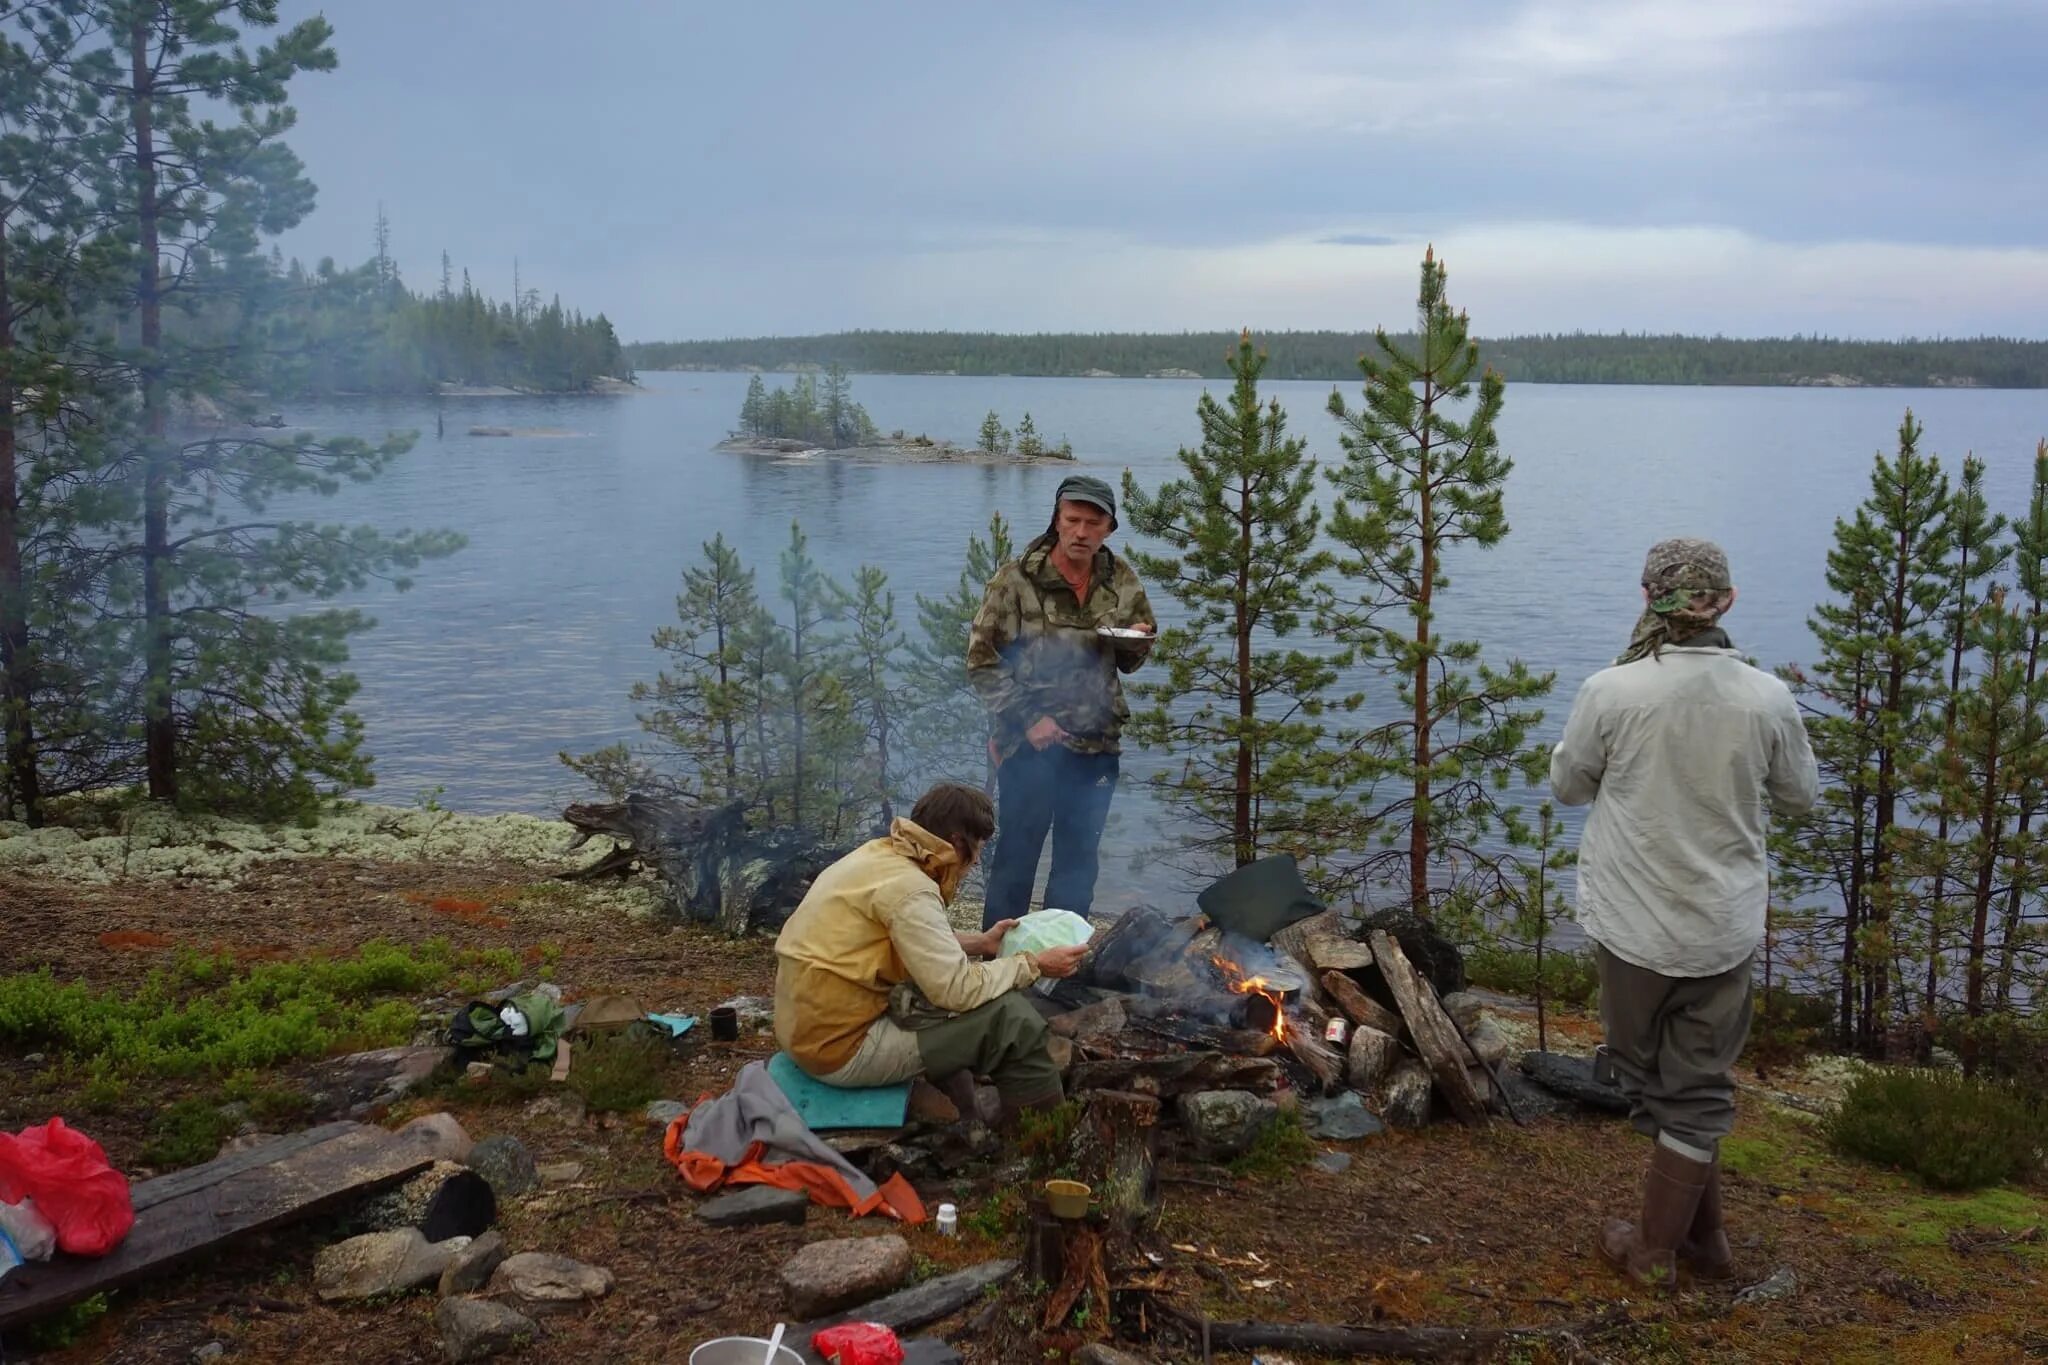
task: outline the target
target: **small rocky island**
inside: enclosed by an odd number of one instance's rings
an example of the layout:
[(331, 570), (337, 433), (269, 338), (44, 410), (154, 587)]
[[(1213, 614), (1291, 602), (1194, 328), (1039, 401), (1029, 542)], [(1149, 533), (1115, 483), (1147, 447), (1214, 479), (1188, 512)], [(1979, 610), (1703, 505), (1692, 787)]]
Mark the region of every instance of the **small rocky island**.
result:
[(965, 446), (898, 429), (885, 436), (851, 394), (851, 382), (844, 369), (835, 364), (818, 375), (799, 373), (789, 387), (768, 388), (759, 374), (753, 375), (739, 417), (739, 429), (715, 449), (782, 460), (806, 460), (824, 456), (855, 461), (993, 463), (1072, 462), (1075, 458), (1071, 443), (1063, 437), (1056, 446), (1041, 438), (1029, 413), (1025, 413), (1012, 431), (993, 410), (986, 416), (975, 446)]

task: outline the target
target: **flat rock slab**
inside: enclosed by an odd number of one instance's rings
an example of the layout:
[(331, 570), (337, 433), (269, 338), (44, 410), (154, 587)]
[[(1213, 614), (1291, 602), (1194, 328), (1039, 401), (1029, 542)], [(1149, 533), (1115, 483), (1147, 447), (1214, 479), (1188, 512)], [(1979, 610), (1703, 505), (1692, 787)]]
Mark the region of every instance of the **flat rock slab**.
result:
[(325, 1301), (351, 1301), (411, 1290), (437, 1281), (453, 1260), (470, 1244), (466, 1237), (430, 1244), (417, 1228), (407, 1227), (389, 1231), (368, 1233), (324, 1248), (315, 1259), (314, 1280), (319, 1297)]
[(1342, 1174), (1349, 1170), (1354, 1160), (1351, 1154), (1343, 1152), (1328, 1152), (1317, 1157), (1312, 1164), (1317, 1168), (1329, 1174)]
[(532, 1341), (538, 1330), (533, 1320), (509, 1307), (486, 1299), (468, 1298), (447, 1298), (437, 1305), (434, 1316), (448, 1360), (455, 1362), (477, 1361), (515, 1350)]
[(779, 1277), (793, 1315), (801, 1319), (812, 1319), (864, 1304), (902, 1285), (912, 1271), (913, 1257), (908, 1243), (899, 1235), (886, 1235), (839, 1239), (809, 1244), (782, 1266)]
[(1515, 1109), (1525, 1120), (1552, 1117), (1564, 1112), (1572, 1107), (1570, 1101), (1535, 1082), (1516, 1068), (1504, 1067), (1499, 1072), (1500, 1087), (1512, 1101)]
[(560, 1311), (608, 1294), (615, 1283), (611, 1271), (557, 1255), (530, 1252), (513, 1256), (501, 1263), (489, 1282), (490, 1292), (507, 1297), (528, 1313)]
[(1522, 1071), (1538, 1085), (1596, 1112), (1626, 1117), (1631, 1106), (1617, 1087), (1604, 1084), (1594, 1078), (1591, 1059), (1555, 1053), (1530, 1051), (1523, 1054), (1521, 1064)]
[(394, 1103), (434, 1074), (437, 1069), (454, 1061), (454, 1048), (445, 1046), (403, 1046), (347, 1055), (322, 1064), (316, 1072), (315, 1088), (341, 1098), (330, 1107), (342, 1109), (365, 1108)]
[(477, 1292), (484, 1288), (497, 1268), (507, 1258), (508, 1250), (499, 1231), (491, 1230), (473, 1240), (453, 1259), (442, 1273), (437, 1293), (444, 1298)]
[(810, 1206), (808, 1193), (763, 1185), (755, 1185), (708, 1200), (696, 1210), (696, 1218), (709, 1226), (722, 1228), (784, 1224), (802, 1225), (806, 1220)]
[(1347, 1092), (1334, 1098), (1310, 1101), (1304, 1107), (1309, 1132), (1312, 1136), (1328, 1140), (1343, 1141), (1361, 1139), (1378, 1135), (1386, 1130), (1380, 1119), (1368, 1111), (1359, 1095)]
[(801, 1336), (807, 1343), (810, 1332), (836, 1322), (852, 1319), (877, 1322), (900, 1333), (938, 1321), (981, 1299), (988, 1289), (1016, 1275), (1021, 1263), (1015, 1260), (995, 1260), (949, 1274), (859, 1306), (855, 1312), (838, 1314), (791, 1331), (790, 1336)]

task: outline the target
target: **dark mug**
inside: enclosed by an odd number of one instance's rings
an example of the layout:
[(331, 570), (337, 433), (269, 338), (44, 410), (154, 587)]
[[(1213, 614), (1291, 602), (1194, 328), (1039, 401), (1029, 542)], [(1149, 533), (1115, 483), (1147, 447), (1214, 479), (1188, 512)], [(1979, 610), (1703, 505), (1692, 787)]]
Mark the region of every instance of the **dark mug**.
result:
[(714, 1041), (736, 1041), (738, 1037), (738, 1023), (737, 1010), (731, 1006), (720, 1006), (712, 1009), (709, 1015), (711, 1036)]

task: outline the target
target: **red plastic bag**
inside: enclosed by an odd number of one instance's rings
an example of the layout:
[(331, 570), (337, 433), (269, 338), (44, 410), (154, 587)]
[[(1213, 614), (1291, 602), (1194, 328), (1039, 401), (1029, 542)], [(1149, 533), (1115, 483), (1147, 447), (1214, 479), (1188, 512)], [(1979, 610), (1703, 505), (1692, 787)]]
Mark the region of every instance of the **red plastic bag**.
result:
[(816, 1354), (839, 1365), (902, 1365), (905, 1354), (895, 1333), (886, 1325), (871, 1323), (849, 1323), (824, 1329), (814, 1334), (811, 1343)]
[(133, 1226), (134, 1215), (128, 1179), (111, 1167), (99, 1143), (54, 1117), (42, 1126), (26, 1128), (18, 1134), (0, 1133), (0, 1202), (17, 1203), (25, 1196), (34, 1198), (36, 1209), (55, 1227), (58, 1250), (75, 1255), (102, 1256), (119, 1245)]

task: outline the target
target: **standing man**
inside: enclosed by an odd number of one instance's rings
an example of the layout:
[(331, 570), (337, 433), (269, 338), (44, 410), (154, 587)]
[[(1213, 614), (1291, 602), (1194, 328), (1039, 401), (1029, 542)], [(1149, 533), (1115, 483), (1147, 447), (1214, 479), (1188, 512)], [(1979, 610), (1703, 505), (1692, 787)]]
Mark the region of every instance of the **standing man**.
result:
[(1702, 1278), (1727, 1278), (1733, 1261), (1723, 1226), (1717, 1142), (1733, 1130), (1733, 1070), (1750, 1030), (1752, 961), (1765, 929), (1768, 894), (1766, 804), (1788, 816), (1810, 809), (1818, 793), (1818, 772), (1801, 717), (1786, 686), (1745, 662), (1718, 623), (1737, 598), (1724, 552), (1708, 540), (1674, 538), (1651, 547), (1642, 576), (1646, 605), (1626, 653), (1583, 685), (1552, 759), (1551, 782), (1558, 801), (1592, 806), (1581, 837), (1576, 918), (1594, 944), (1606, 1045), (1636, 1128), (1655, 1141), (1637, 1222), (1609, 1220), (1599, 1236), (1604, 1257), (1642, 1285), (1671, 1284), (1681, 1259)]
[[(1149, 653), (1157, 624), (1145, 593), (1131, 568), (1106, 547), (1116, 522), (1114, 493), (1101, 479), (1075, 474), (1059, 484), (1051, 523), (1019, 559), (1003, 566), (989, 584), (971, 629), (967, 675), (991, 716), (991, 752), (998, 767), (998, 834), (987, 878), (985, 926), (1027, 913), (1046, 832), (1052, 834), (1052, 858), (1044, 904), (1085, 915), (1091, 906), (1099, 865), (1099, 844), (1119, 774), (1120, 731), (1129, 714), (1118, 675), (1138, 669)], [(1142, 632), (1144, 638), (1117, 638), (1100, 633), (1107, 628)]]

